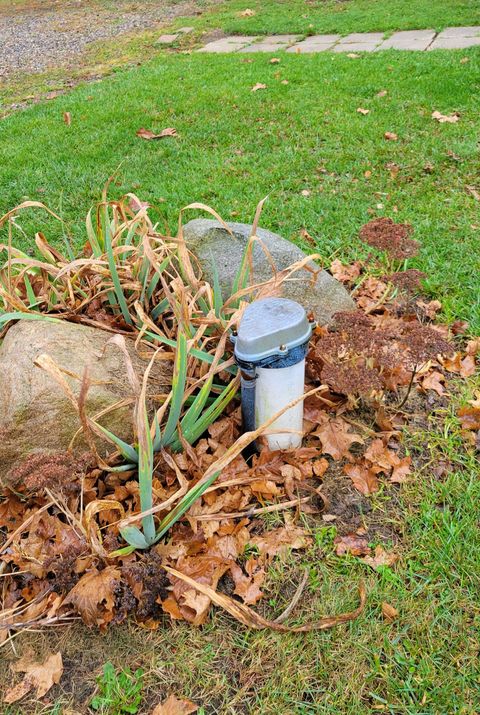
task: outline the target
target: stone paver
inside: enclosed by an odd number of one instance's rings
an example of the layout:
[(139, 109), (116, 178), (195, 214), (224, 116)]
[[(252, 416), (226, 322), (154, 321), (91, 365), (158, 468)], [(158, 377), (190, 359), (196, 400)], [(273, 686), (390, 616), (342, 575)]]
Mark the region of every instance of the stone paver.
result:
[(439, 34), (428, 48), (429, 50), (440, 49), (462, 49), (477, 45), (480, 45), (480, 27), (464, 27), (460, 28), (447, 28)]
[(215, 53), (228, 53), (235, 52), (252, 43), (257, 39), (255, 36), (231, 36), (210, 42), (198, 51), (200, 52)]
[(165, 34), (158, 37), (155, 42), (157, 44), (170, 44), (174, 42), (178, 37), (178, 34)]
[(307, 53), (324, 51), (329, 49), (340, 39), (340, 35), (332, 34), (327, 35), (321, 35), (309, 36), (304, 40), (289, 48), (285, 51), (292, 53)]
[[(437, 35), (433, 29), (400, 31), (385, 40), (383, 32), (359, 33), (352, 33), (344, 37), (336, 34), (314, 35), (298, 41), (298, 35), (244, 36), (236, 36), (226, 37), (209, 43), (198, 51), (224, 53), (240, 52), (245, 53), (285, 51), (289, 53), (316, 53), (330, 50), (336, 53), (343, 52), (371, 52), (389, 49), (421, 51), (439, 49), (461, 49), (473, 46), (480, 46), (480, 26), (447, 28)], [(166, 44), (174, 41), (179, 35), (164, 35), (157, 41)], [(192, 28), (182, 28), (177, 32), (184, 32)]]
[(353, 32), (345, 37), (343, 37), (333, 48), (333, 52), (371, 52), (383, 41), (384, 33), (382, 32)]
[(384, 33), (378, 32), (380, 33), (352, 33), (340, 39), (340, 40), (333, 48), (333, 52), (343, 52), (372, 51), (384, 40)]
[(438, 37), (474, 37), (480, 35), (480, 26), (471, 26), (467, 27), (456, 27), (446, 28), (440, 33)]
[(426, 50), (434, 38), (436, 34), (434, 30), (415, 30), (411, 31), (402, 31), (394, 33), (391, 37), (387, 39), (375, 49), (378, 50), (390, 49), (409, 50)]
[(240, 50), (241, 53), (262, 52), (274, 52), (278, 50), (282, 50), (294, 44), (298, 41), (299, 37), (298, 35), (278, 35), (267, 37), (259, 41)]

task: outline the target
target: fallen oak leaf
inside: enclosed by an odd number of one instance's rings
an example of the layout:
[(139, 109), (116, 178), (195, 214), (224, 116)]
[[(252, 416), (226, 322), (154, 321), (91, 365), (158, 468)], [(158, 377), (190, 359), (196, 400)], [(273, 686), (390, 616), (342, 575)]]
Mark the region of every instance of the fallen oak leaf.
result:
[(390, 480), (393, 483), (404, 483), (407, 481), (407, 477), (411, 474), (411, 457), (408, 456), (398, 461), (400, 462), (395, 466), (391, 475)]
[(329, 270), (334, 277), (341, 282), (346, 283), (352, 282), (354, 280), (359, 277), (362, 264), (360, 260), (348, 265), (343, 265), (339, 259), (335, 259), (331, 264)]
[(386, 552), (381, 545), (377, 545), (374, 551), (374, 555), (367, 555), (360, 560), (376, 571), (379, 567), (391, 566), (399, 559), (398, 555), (391, 553)]
[(352, 611), (333, 616), (324, 617), (317, 621), (297, 626), (291, 627), (265, 619), (254, 610), (222, 593), (218, 592), (204, 584), (195, 581), (184, 574), (169, 566), (164, 566), (166, 572), (181, 580), (208, 597), (211, 601), (225, 610), (237, 620), (248, 627), (260, 630), (268, 628), (282, 632), (306, 632), (329, 629), (343, 623), (356, 619), (364, 609), (366, 601), (366, 593), (364, 583), (360, 582), (359, 587), (360, 605)]
[(456, 112), (451, 115), (445, 115), (436, 110), (432, 112), (431, 117), (440, 123), (455, 123), (459, 121), (460, 116), (458, 112)]
[(198, 705), (197, 705), (191, 701), (184, 698), (177, 698), (175, 694), (170, 694), (166, 700), (155, 707), (151, 715), (190, 715), (198, 710)]
[(379, 490), (379, 482), (374, 469), (364, 464), (359, 463), (357, 464), (348, 464), (344, 466), (344, 473), (350, 477), (355, 488), (361, 493), (366, 496), (369, 496)]
[(359, 536), (354, 534), (350, 534), (345, 536), (338, 536), (334, 538), (335, 549), (335, 553), (339, 556), (350, 554), (354, 556), (361, 556), (369, 554), (371, 551), (367, 540), (364, 536)]
[(140, 138), (147, 140), (157, 140), (168, 137), (174, 137), (178, 136), (176, 129), (172, 128), (167, 128), (163, 129), (160, 133), (154, 133), (153, 131), (143, 128), (138, 129), (135, 134)]
[(441, 396), (445, 394), (445, 388), (443, 383), (445, 382), (445, 376), (441, 373), (437, 371), (433, 371), (423, 378), (421, 384), (422, 390), (432, 390), (436, 392)]
[(115, 589), (121, 577), (120, 571), (113, 566), (108, 566), (100, 572), (95, 568), (84, 574), (67, 595), (64, 601), (64, 605), (72, 604), (76, 608), (87, 625), (102, 625), (109, 621), (115, 604)]
[(267, 88), (267, 85), (262, 83), (256, 83), (251, 89), (252, 92), (255, 92), (259, 90), (263, 90)]
[(32, 662), (29, 655), (22, 659), (12, 666), (13, 672), (21, 672), (26, 673), (22, 682), (7, 691), (4, 698), (5, 702), (10, 704), (19, 700), (34, 688), (36, 688), (36, 697), (41, 698), (49, 691), (54, 684), (58, 684), (63, 672), (63, 665), (61, 653), (50, 654), (43, 663)]
[(333, 459), (338, 460), (350, 455), (349, 448), (354, 443), (358, 443), (363, 444), (364, 440), (360, 435), (349, 432), (349, 427), (347, 423), (339, 417), (331, 419), (325, 416), (325, 421), (311, 434), (320, 438), (322, 446), (322, 452), (330, 455)]

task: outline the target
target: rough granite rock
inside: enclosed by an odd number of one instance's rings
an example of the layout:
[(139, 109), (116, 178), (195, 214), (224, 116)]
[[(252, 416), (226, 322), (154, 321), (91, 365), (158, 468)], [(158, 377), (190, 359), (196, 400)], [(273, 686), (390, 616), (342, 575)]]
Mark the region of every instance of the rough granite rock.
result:
[[(232, 284), (239, 267), (243, 253), (253, 228), (249, 224), (235, 223), (227, 223), (235, 237), (234, 239), (218, 221), (207, 219), (195, 219), (184, 225), (184, 236), (189, 247), (199, 260), (206, 279), (213, 284), (213, 261), (216, 264), (224, 299), (230, 294)], [(312, 261), (311, 266), (319, 272), (315, 281), (312, 285), (312, 272), (305, 270), (300, 271), (294, 275), (293, 280), (284, 283), (282, 287), (282, 295), (300, 303), (308, 310), (312, 310), (318, 323), (322, 325), (328, 323), (336, 312), (355, 309), (354, 302), (343, 285)], [(257, 235), (270, 253), (277, 270), (282, 270), (305, 257), (305, 253), (297, 246), (279, 235), (263, 229), (257, 229)], [(253, 249), (253, 284), (272, 278), (272, 269), (265, 253), (257, 241)]]
[[(122, 399), (133, 395), (126, 376), (124, 355), (114, 343), (104, 347), (114, 334), (95, 328), (63, 321), (59, 323), (21, 320), (9, 329), (0, 347), (0, 483), (8, 484), (8, 472), (32, 454), (59, 452), (66, 449), (80, 425), (78, 415), (61, 388), (43, 369), (34, 365), (34, 361), (41, 353), (47, 353), (59, 366), (81, 378), (85, 367), (89, 363), (91, 384), (87, 397), (87, 414), (92, 416)], [(132, 405), (107, 414), (98, 421), (126, 441), (132, 439)], [(163, 361), (154, 363), (150, 378), (155, 393), (169, 391), (171, 382), (171, 361)], [(125, 340), (136, 373), (140, 380), (149, 361), (138, 356), (132, 340)], [(65, 374), (75, 395), (79, 393), (80, 381)], [(87, 449), (81, 437), (75, 444), (74, 451), (79, 454)], [(112, 450), (112, 446), (100, 440), (97, 443), (101, 454)]]

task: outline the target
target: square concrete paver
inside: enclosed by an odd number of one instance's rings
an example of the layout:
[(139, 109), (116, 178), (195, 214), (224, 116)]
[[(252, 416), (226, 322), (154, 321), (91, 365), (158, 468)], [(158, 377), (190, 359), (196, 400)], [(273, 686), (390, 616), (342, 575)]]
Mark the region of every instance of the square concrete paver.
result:
[(465, 49), (474, 46), (480, 45), (480, 37), (443, 37), (439, 35), (428, 48), (428, 50), (445, 49)]
[(383, 41), (384, 33), (351, 33), (351, 34), (341, 39), (333, 48), (333, 52), (343, 52), (372, 51)]
[(480, 26), (471, 26), (467, 27), (453, 27), (445, 28), (438, 36), (444, 38), (447, 37), (474, 37), (480, 34)]
[(232, 36), (213, 41), (198, 50), (198, 52), (229, 53), (235, 52), (250, 44), (257, 39), (255, 36)]
[(278, 50), (282, 50), (292, 45), (298, 41), (298, 35), (277, 35), (275, 36), (269, 36), (258, 42), (256, 42), (240, 50), (241, 53), (245, 52), (249, 53), (258, 52), (274, 52)]
[(408, 50), (426, 50), (434, 38), (436, 34), (434, 30), (413, 30), (411, 31), (402, 31), (394, 33), (391, 37), (383, 41), (376, 49), (377, 50), (391, 49)]
[(332, 34), (327, 35), (319, 35), (311, 36), (287, 49), (286, 51), (290, 53), (311, 53), (324, 51), (329, 49), (340, 39), (340, 35)]

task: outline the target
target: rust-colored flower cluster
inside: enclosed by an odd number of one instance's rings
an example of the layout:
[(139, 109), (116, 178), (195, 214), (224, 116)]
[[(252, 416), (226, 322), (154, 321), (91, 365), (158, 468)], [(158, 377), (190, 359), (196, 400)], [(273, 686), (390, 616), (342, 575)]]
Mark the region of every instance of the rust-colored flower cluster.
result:
[(390, 257), (399, 260), (403, 260), (417, 255), (420, 243), (410, 237), (413, 232), (413, 227), (408, 224), (396, 224), (391, 218), (381, 217), (370, 221), (360, 229), (359, 236), (362, 241), (373, 247), (388, 253)]

